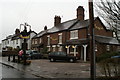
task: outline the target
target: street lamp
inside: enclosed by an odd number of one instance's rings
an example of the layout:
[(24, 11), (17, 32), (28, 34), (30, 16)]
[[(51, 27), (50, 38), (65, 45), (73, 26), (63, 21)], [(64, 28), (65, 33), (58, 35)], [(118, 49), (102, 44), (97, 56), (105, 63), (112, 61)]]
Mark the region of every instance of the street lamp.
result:
[[(21, 26), (24, 26), (24, 30), (22, 31), (21, 31), (20, 36), (20, 38), (24, 39), (24, 42), (22, 43), (22, 47), (24, 54), (24, 59), (23, 57), (24, 63), (25, 66), (26, 64), (26, 54), (27, 46), (26, 39), (28, 39), (30, 34), (31, 30), (31, 26), (26, 23), (22, 24), (20, 24), (20, 31), (21, 29)], [(27, 33), (27, 27), (29, 27), (30, 29), (29, 33), (28, 31)]]

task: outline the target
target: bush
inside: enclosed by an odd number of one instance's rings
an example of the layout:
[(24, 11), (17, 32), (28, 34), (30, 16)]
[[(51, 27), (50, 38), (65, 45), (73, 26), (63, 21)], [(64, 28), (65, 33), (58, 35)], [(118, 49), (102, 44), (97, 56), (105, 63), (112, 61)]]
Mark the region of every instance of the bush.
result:
[(97, 56), (97, 59), (96, 59), (100, 68), (101, 73), (107, 77), (116, 76), (120, 76), (120, 58), (110, 58), (113, 56), (120, 55), (120, 53), (118, 52), (109, 52), (111, 53), (107, 53), (99, 54), (101, 55)]
[(120, 55), (120, 52), (110, 52), (108, 53), (109, 52), (101, 54), (96, 57), (96, 61), (99, 62), (106, 59), (111, 58), (113, 56)]
[(107, 77), (116, 76), (120, 76), (120, 58), (111, 58), (113, 59), (109, 58), (104, 60), (103, 60), (99, 62), (99, 65), (101, 70), (100, 70), (102, 74), (106, 76)]

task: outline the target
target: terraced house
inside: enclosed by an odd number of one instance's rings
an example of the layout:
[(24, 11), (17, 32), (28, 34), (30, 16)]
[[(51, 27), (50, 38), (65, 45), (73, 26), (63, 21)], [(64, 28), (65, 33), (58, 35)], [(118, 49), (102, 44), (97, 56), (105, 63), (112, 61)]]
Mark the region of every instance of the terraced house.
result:
[[(22, 47), (23, 39), (20, 38), (20, 31), (21, 30), (17, 29), (15, 30), (15, 34), (7, 36), (6, 38), (2, 40), (2, 50), (8, 50), (9, 46), (10, 47), (14, 49), (19, 48), (21, 49)], [(34, 37), (37, 33), (33, 31), (30, 31), (30, 37), (31, 38), (27, 39), (28, 46), (27, 49), (31, 49), (31, 40), (33, 37), (33, 35)]]
[[(48, 51), (53, 51), (51, 52), (58, 51), (63, 51), (70, 55), (77, 56), (82, 60), (87, 61), (85, 60), (89, 60), (90, 56), (89, 50), (90, 51), (89, 47), (92, 46), (89, 44), (90, 38), (89, 19), (85, 20), (84, 17), (84, 8), (81, 6), (80, 5), (77, 9), (77, 17), (74, 19), (66, 21), (61, 23), (61, 20), (60, 16), (55, 16), (54, 21), (54, 26), (52, 28), (48, 29), (47, 30), (47, 26), (45, 26), (43, 31), (42, 31), (32, 38), (32, 49), (35, 49), (40, 51), (45, 48), (47, 47), (48, 49)], [(98, 55), (107, 51), (119, 50), (119, 42), (114, 38), (113, 37), (113, 32), (107, 29), (105, 25), (102, 22), (99, 17), (95, 17), (94, 19), (95, 33), (95, 50), (97, 55)]]

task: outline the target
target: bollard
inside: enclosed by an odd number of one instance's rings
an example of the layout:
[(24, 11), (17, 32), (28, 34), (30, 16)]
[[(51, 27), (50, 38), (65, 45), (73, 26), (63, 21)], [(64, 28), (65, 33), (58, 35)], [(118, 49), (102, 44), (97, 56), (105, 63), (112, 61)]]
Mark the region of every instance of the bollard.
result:
[(20, 56), (18, 54), (18, 63), (20, 63)]
[(13, 55), (13, 62), (15, 62), (15, 55)]
[(10, 61), (10, 55), (8, 55), (8, 61)]

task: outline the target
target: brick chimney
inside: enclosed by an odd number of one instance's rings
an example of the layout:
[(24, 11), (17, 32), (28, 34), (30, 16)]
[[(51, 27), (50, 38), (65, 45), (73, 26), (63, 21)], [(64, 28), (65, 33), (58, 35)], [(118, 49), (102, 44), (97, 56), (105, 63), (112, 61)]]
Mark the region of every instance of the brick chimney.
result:
[(47, 26), (46, 27), (45, 25), (44, 30), (47, 30)]
[(84, 10), (83, 6), (79, 6), (77, 9), (77, 19), (80, 20), (84, 20)]
[(55, 16), (54, 21), (54, 26), (56, 26), (61, 23), (61, 19), (60, 16)]
[(20, 30), (18, 29), (16, 29), (15, 32), (16, 36), (18, 34), (20, 34)]

